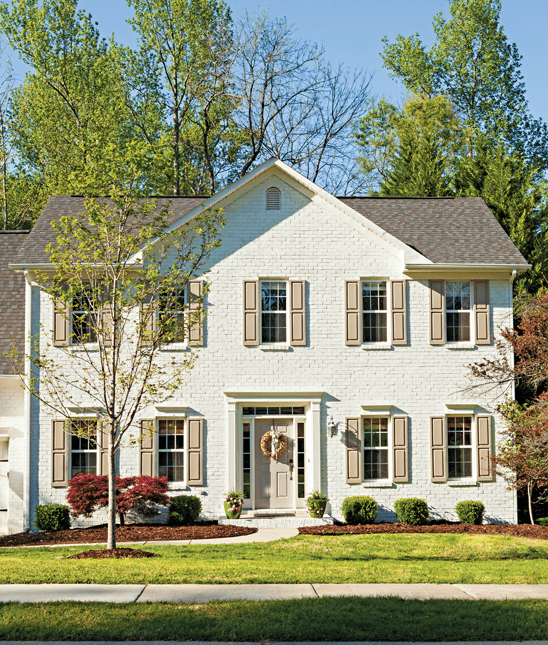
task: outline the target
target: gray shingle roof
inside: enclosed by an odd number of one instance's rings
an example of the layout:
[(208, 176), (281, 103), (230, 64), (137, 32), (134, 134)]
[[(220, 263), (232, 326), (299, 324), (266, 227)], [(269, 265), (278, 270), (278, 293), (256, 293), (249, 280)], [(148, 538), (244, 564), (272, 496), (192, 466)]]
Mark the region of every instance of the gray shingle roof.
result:
[(17, 273), (9, 269), (9, 265), (13, 262), (20, 248), (29, 237), (28, 231), (0, 231), (0, 282), (1, 288), (0, 295), (0, 375), (8, 375), (16, 373), (10, 359), (3, 355), (6, 352), (10, 353), (13, 345), (21, 356), (24, 350), (25, 306), (25, 281), (23, 273)]
[(354, 198), (340, 197), (341, 201), (355, 210), (387, 232), (418, 251), (434, 263), (477, 264), (506, 264), (527, 265), (526, 261), (507, 235), (483, 200), (478, 197), (464, 198)]

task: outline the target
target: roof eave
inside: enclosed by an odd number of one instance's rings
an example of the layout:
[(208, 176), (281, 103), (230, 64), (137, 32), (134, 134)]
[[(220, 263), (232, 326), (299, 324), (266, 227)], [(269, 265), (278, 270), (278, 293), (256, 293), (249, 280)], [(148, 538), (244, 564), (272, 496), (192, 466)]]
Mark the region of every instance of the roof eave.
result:
[(406, 262), (404, 272), (418, 272), (426, 273), (434, 271), (439, 272), (469, 271), (474, 272), (484, 271), (507, 272), (511, 272), (524, 273), (533, 266), (530, 264), (505, 264), (483, 263), (443, 263), (421, 264), (407, 264)]

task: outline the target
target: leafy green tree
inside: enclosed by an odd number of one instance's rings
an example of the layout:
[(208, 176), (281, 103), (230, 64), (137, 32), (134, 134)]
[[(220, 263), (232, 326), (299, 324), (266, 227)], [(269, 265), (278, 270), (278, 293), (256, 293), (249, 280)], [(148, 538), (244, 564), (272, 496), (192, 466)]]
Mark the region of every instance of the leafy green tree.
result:
[[(501, 4), (499, 0), (449, 0), (450, 20), (444, 20), (441, 12), (434, 17), (433, 26), (436, 38), (434, 45), (428, 50), (416, 34), (408, 37), (398, 36), (392, 45), (384, 38), (385, 46), (381, 56), (392, 78), (402, 82), (408, 92), (431, 97), (442, 95), (447, 97), (475, 140), (478, 136), (494, 148), (503, 143), (509, 154), (521, 153), (529, 167), (544, 169), (548, 167), (548, 129), (541, 119), (533, 119), (529, 114), (521, 68), (521, 58), (515, 44), (509, 44), (500, 21)], [(475, 145), (469, 150), (474, 153)]]

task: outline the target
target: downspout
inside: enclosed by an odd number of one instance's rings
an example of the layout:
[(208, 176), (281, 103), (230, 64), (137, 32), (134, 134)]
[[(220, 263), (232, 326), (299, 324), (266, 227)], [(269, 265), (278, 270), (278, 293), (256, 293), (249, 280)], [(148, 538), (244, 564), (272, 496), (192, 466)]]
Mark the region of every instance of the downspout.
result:
[(30, 487), (31, 455), (31, 396), (29, 389), (32, 365), (30, 361), (31, 341), (31, 331), (32, 317), (31, 313), (32, 301), (32, 286), (29, 277), (28, 269), (24, 271), (26, 284), (25, 287), (25, 352), (25, 380), (26, 384), (24, 405), (25, 409), (25, 435), (26, 461), (24, 475), (23, 505), (24, 511), (24, 530), (31, 531)]
[[(515, 279), (517, 275), (517, 270), (513, 268), (510, 278), (509, 282), (510, 288), (510, 328), (514, 328), (514, 321), (513, 298), (513, 284)], [(515, 495), (514, 512), (514, 522), (517, 526), (518, 520), (518, 509), (517, 494)], [(512, 397), (515, 401), (515, 380), (512, 383), (512, 389), (511, 391)], [(514, 353), (512, 350), (510, 360), (512, 370), (514, 367)]]

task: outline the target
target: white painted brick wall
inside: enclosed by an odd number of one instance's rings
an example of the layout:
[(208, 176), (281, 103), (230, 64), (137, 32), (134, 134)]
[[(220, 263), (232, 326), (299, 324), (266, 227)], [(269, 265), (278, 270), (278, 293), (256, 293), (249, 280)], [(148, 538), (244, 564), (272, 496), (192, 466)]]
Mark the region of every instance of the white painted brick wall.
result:
[[(208, 279), (211, 285), (207, 304), (206, 345), (177, 397), (206, 419), (205, 454), (207, 496), (202, 498), (206, 514), (218, 514), (227, 485), (227, 404), (223, 391), (326, 391), (322, 411), (322, 488), (329, 494), (333, 514), (340, 518), (340, 504), (347, 495), (372, 494), (380, 506), (380, 519), (393, 519), (394, 500), (404, 496), (425, 497), (434, 516), (453, 517), (454, 506), (460, 499), (479, 499), (485, 503), (487, 518), (498, 521), (516, 521), (514, 493), (507, 493), (503, 480), (460, 489), (430, 482), (429, 416), (444, 413), (444, 405), (451, 401), (470, 401), (470, 395), (461, 392), (468, 383), (466, 364), (495, 353), (493, 346), (462, 352), (428, 345), (428, 281), (409, 282), (409, 345), (386, 351), (364, 351), (359, 347), (344, 346), (344, 280), (365, 277), (402, 278), (401, 253), (341, 214), (276, 176), (249, 190), (226, 207), (227, 225), (222, 234), (222, 246), (214, 254)], [(346, 416), (360, 416), (362, 404), (386, 401), (410, 416), (411, 482), (390, 488), (369, 489), (345, 485), (345, 448), (341, 431), (336, 437), (326, 437), (326, 423), (331, 414), (341, 427)], [(278, 277), (307, 280), (308, 346), (270, 353), (242, 345), (242, 282), (261, 277)], [(32, 411), (32, 431), (31, 504), (65, 501), (65, 490), (51, 488), (51, 418), (36, 405)], [(490, 290), (494, 330), (508, 323), (511, 312), (511, 289), (507, 281), (492, 281)], [(33, 328), (37, 331), (40, 316), (44, 325), (51, 325), (51, 304), (46, 297), (34, 294)], [(138, 449), (126, 447), (120, 455), (120, 475), (138, 474)], [(273, 184), (282, 190), (282, 211), (265, 212), (265, 189)], [(474, 403), (491, 407), (490, 402), (474, 399)]]

